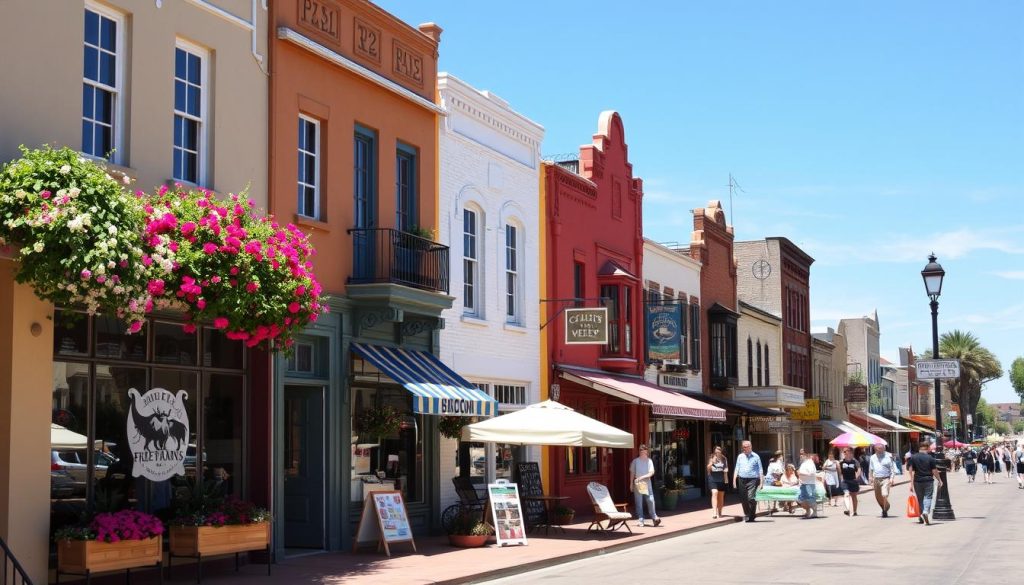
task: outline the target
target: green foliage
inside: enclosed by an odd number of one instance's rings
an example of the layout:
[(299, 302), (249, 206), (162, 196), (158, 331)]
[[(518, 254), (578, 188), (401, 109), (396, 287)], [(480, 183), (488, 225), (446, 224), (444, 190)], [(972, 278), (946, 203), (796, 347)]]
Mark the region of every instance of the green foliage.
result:
[(881, 384), (871, 384), (868, 388), (869, 408), (875, 410), (880, 409), (885, 405), (881, 394)]
[(451, 439), (460, 439), (462, 435), (462, 431), (464, 427), (470, 424), (474, 421), (474, 417), (456, 416), (446, 416), (441, 417), (438, 423), (439, 431), (442, 436)]
[(1013, 425), (1013, 430), (1015, 434), (1024, 434), (1024, 420), (1017, 420)]
[(1009, 372), (1011, 385), (1020, 397), (1023, 403), (1024, 401), (1024, 357), (1017, 357), (1012, 363)]
[(399, 430), (402, 418), (396, 409), (388, 405), (378, 407), (365, 409), (358, 416), (356, 420), (356, 427), (358, 431), (371, 438), (390, 436)]
[(481, 521), (481, 512), (468, 509), (463, 509), (455, 518), (448, 529), (448, 533), (454, 535), (489, 535), (494, 532), (491, 526)]

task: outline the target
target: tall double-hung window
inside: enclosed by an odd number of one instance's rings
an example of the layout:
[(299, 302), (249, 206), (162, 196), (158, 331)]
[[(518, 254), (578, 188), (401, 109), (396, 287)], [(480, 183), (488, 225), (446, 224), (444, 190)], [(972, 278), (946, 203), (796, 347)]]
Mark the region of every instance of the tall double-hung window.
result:
[(396, 228), (402, 231), (409, 231), (417, 227), (416, 214), (416, 151), (411, 147), (400, 144), (396, 151)]
[(506, 316), (508, 321), (512, 323), (519, 323), (520, 317), (519, 288), (520, 288), (519, 255), (519, 230), (515, 225), (505, 224), (505, 262), (506, 284)]
[(479, 316), (481, 313), (479, 305), (480, 289), (480, 213), (473, 209), (467, 208), (463, 210), (463, 281), (464, 285), (463, 298), (463, 307), (465, 313)]
[(320, 121), (316, 119), (300, 114), (298, 118), (298, 195), (297, 210), (299, 215), (315, 219), (321, 219), (321, 182), (320, 178), (321, 150), (321, 140)]
[(179, 40), (175, 50), (174, 91), (173, 170), (174, 179), (200, 185), (205, 179), (205, 168), (206, 96), (207, 86), (206, 77), (207, 53), (200, 48)]
[(108, 158), (113, 162), (124, 162), (124, 157), (116, 152), (121, 142), (120, 137), (123, 114), (122, 94), (123, 90), (124, 31), (125, 21), (123, 15), (96, 4), (90, 2), (85, 5), (84, 18), (83, 90), (82, 109), (82, 153), (101, 158)]

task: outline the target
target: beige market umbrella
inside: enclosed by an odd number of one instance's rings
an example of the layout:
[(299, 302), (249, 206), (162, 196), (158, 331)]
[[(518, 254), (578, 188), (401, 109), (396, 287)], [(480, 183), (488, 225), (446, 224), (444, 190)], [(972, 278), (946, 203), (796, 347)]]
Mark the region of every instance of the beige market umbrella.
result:
[(51, 449), (58, 450), (85, 449), (88, 445), (88, 440), (86, 436), (75, 432), (55, 423), (51, 423)]
[(584, 415), (562, 404), (550, 400), (529, 406), (521, 410), (468, 425), (463, 430), (462, 440), (477, 442), (489, 442), (530, 445), (569, 446), (591, 446), (615, 448), (634, 448), (634, 439), (632, 434), (606, 424)]

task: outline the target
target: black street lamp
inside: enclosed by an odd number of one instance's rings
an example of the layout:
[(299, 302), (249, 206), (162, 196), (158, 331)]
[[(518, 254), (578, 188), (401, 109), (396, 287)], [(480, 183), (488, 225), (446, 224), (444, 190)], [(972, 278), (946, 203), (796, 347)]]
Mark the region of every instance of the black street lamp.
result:
[[(932, 517), (939, 520), (955, 520), (955, 515), (950, 502), (947, 481), (947, 462), (944, 454), (941, 391), (941, 380), (937, 378), (934, 381), (935, 419), (936, 440), (935, 455), (936, 461), (940, 474), (941, 485), (937, 491)], [(938, 297), (940, 296), (945, 272), (932, 253), (929, 257), (929, 262), (921, 272), (930, 301), (932, 321), (933, 352), (933, 359), (939, 359), (939, 338), (937, 321), (938, 313)]]

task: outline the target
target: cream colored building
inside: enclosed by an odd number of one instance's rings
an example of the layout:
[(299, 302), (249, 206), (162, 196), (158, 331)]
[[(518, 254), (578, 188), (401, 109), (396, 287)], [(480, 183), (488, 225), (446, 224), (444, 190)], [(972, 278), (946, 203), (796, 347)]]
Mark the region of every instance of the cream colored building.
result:
[(700, 276), (701, 266), (699, 262), (680, 252), (649, 240), (644, 239), (644, 270), (646, 297), (648, 301), (656, 299), (662, 302), (676, 302), (682, 305), (680, 329), (681, 335), (681, 355), (678, 361), (649, 364), (644, 374), (648, 381), (666, 387), (679, 390), (700, 391), (702, 387), (702, 374), (699, 368), (691, 367), (695, 360), (699, 363), (699, 356), (693, 356), (690, 340), (693, 326), (689, 306), (700, 304)]
[[(0, 162), (18, 158), (18, 146), (66, 145), (99, 158), (107, 158), (145, 190), (173, 181), (192, 183), (226, 194), (247, 188), (259, 207), (266, 207), (268, 71), (266, 2), (254, 0), (85, 0), (6, 0), (0, 4), (0, 48), (5, 56), (0, 65), (4, 88), (0, 95)], [(30, 288), (13, 282), (14, 259), (0, 255), (0, 446), (0, 534), (36, 583), (48, 583), (47, 566), (49, 554), (51, 417), (53, 409), (53, 307), (36, 299)]]

